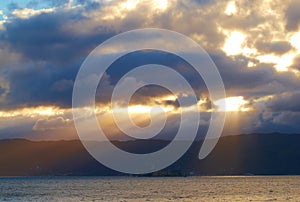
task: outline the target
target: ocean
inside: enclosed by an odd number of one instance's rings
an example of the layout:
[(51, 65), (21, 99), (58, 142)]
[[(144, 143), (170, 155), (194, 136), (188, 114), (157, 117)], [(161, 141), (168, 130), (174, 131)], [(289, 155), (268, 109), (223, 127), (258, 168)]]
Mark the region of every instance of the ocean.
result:
[(300, 176), (228, 176), (224, 177), (218, 176), (213, 176), (209, 177), (109, 177), (6, 177), (0, 178), (0, 201), (96, 201), (172, 201), (300, 201)]

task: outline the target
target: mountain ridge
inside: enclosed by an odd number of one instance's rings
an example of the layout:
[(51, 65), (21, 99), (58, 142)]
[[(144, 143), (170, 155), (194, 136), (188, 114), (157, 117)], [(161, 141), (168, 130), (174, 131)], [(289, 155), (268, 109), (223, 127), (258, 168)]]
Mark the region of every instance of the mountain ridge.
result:
[[(165, 168), (162, 172), (180, 173), (184, 175), (242, 175), (246, 174), (263, 175), (300, 175), (300, 153), (299, 149), (300, 143), (300, 134), (291, 134), (273, 133), (271, 134), (246, 134), (222, 137), (213, 151), (208, 157), (203, 160), (198, 160), (198, 153), (203, 142), (201, 141), (195, 141), (187, 152), (176, 162), (167, 168)], [(41, 141), (35, 141), (24, 139), (8, 139), (4, 140), (0, 140), (0, 176), (78, 176), (114, 176), (125, 175), (105, 167), (95, 160), (85, 149), (81, 142), (77, 140)], [(113, 144), (127, 151), (137, 153), (149, 153), (160, 149), (167, 145), (169, 141), (163, 140), (137, 140), (133, 141), (113, 141)]]

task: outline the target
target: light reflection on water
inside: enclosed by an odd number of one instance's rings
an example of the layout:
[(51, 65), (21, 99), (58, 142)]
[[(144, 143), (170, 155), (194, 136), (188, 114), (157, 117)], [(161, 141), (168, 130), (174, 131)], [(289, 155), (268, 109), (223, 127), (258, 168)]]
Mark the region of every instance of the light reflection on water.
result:
[(300, 201), (300, 176), (255, 176), (247, 177), (243, 176), (213, 177), (197, 177), (175, 178), (172, 177), (166, 178), (124, 177), (48, 177), (0, 178), (0, 201), (276, 201)]

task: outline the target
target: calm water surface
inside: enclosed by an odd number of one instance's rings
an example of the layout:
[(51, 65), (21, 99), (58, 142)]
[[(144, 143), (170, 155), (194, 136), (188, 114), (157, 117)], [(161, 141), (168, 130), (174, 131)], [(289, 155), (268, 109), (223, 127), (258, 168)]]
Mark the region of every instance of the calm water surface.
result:
[(273, 177), (275, 176), (259, 177), (254, 176), (252, 177), (197, 177), (175, 178), (152, 178), (130, 177), (53, 177), (49, 178), (45, 177), (31, 178), (0, 178), (0, 201), (97, 201), (300, 201), (300, 176), (291, 176)]

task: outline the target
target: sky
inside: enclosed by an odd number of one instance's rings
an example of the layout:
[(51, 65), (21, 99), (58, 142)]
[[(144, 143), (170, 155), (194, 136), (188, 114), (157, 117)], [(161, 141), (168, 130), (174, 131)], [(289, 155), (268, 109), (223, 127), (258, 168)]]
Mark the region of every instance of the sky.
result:
[[(130, 115), (137, 125), (146, 126), (150, 121), (149, 112), (154, 105), (161, 105), (168, 117), (167, 124), (162, 134), (171, 138), (178, 126), (180, 110), (190, 110), (190, 113), (201, 113), (199, 133), (207, 130), (211, 111), (226, 111), (226, 120), (223, 135), (233, 135), (249, 133), (300, 133), (300, 72), (300, 0), (255, 0), (251, 1), (181, 0), (62, 0), (46, 1), (30, 0), (0, 1), (0, 139), (15, 138), (25, 138), (38, 140), (59, 139), (77, 139), (72, 116), (72, 90), (77, 73), (83, 61), (93, 49), (106, 40), (122, 32), (144, 28), (160, 28), (173, 30), (191, 38), (206, 50), (216, 65), (224, 82), (227, 96), (223, 107), (224, 100), (211, 101), (201, 78), (195, 77), (188, 64), (171, 54), (152, 51), (142, 51), (130, 54), (127, 58), (122, 58), (115, 62), (99, 85), (96, 97), (97, 105), (95, 110), (100, 123), (111, 137), (122, 140), (122, 135), (112, 120), (109, 99), (116, 80), (122, 76), (126, 70), (155, 61), (165, 64), (186, 75), (194, 87), (198, 101), (197, 107), (193, 106), (178, 107), (177, 97), (165, 89), (153, 85), (139, 90), (132, 99), (129, 107)], [(121, 117), (125, 107), (120, 105), (116, 111)], [(82, 115), (91, 116), (83, 108)], [(160, 121), (160, 114), (156, 114), (155, 119)]]

